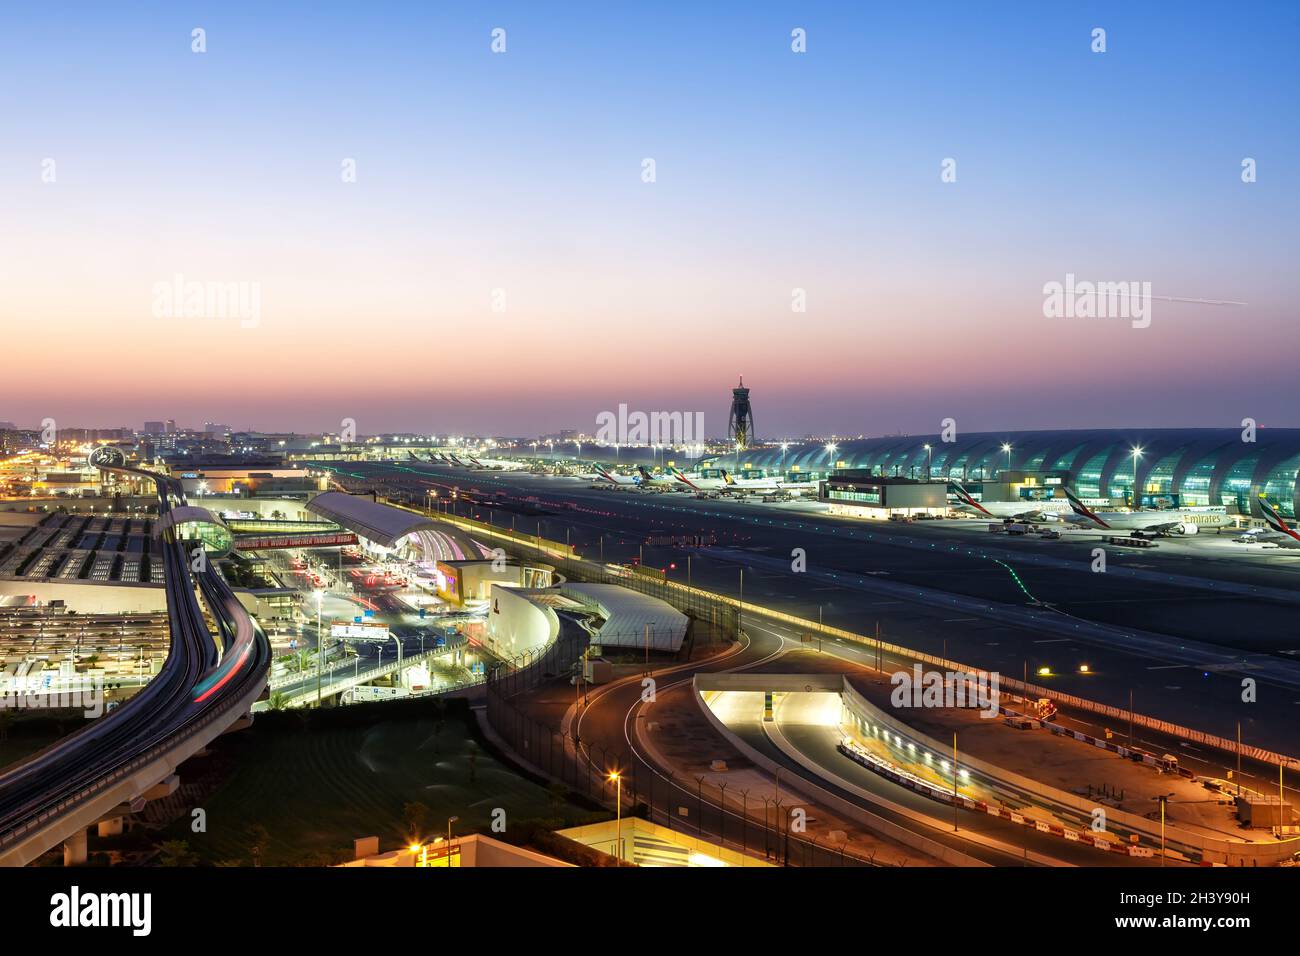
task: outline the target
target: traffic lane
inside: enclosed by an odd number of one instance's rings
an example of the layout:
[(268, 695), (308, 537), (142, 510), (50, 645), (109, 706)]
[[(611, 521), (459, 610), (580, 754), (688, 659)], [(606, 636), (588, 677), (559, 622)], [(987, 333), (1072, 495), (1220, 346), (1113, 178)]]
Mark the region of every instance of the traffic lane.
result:
[[(700, 793), (663, 774), (651, 761), (636, 741), (632, 726), (642, 699), (642, 684), (638, 678), (605, 687), (590, 695), (588, 704), (577, 712), (576, 729), (585, 759), (601, 773), (621, 768), (626, 779), (628, 768), (633, 766), (640, 796), (653, 795), (657, 804), (666, 791), (677, 795), (675, 799), (698, 803)], [(781, 652), (785, 642), (771, 635), (750, 635), (744, 647), (738, 652), (720, 659), (712, 658), (674, 670), (671, 674), (661, 674), (655, 693), (664, 693), (675, 688), (686, 688), (697, 673), (743, 670), (771, 660)], [(716, 836), (729, 827), (741, 828), (740, 815), (729, 807), (724, 811), (714, 805), (699, 822), (705, 833)], [(553, 714), (559, 699), (553, 696), (542, 706)], [(598, 749), (609, 766), (602, 766), (595, 755)], [(724, 826), (724, 818), (733, 822)]]

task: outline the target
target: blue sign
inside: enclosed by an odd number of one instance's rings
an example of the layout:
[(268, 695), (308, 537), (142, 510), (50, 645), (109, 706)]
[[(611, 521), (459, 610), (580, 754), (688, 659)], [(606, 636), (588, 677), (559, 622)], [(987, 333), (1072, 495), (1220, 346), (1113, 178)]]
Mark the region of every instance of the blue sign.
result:
[(370, 618), (374, 616), (374, 611), (367, 608), (364, 612), (364, 617)]

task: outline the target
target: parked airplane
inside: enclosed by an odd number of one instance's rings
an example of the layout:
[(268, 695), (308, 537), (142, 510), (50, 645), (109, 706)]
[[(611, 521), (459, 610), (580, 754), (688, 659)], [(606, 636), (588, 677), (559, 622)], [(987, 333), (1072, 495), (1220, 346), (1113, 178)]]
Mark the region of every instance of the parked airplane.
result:
[(1147, 532), (1159, 534), (1196, 534), (1201, 527), (1217, 528), (1229, 527), (1234, 523), (1224, 507), (1209, 506), (1163, 510), (1140, 510), (1124, 512), (1105, 511), (1096, 513), (1085, 505), (1067, 488), (1065, 494), (1076, 517), (1063, 519), (1078, 524), (1090, 524), (1104, 530)]
[(639, 476), (626, 476), (611, 472), (599, 466), (595, 466), (596, 473), (601, 480), (612, 483), (619, 486), (635, 486), (640, 484), (641, 480)]
[(1071, 511), (1071, 506), (1068, 500), (1054, 499), (1046, 499), (1039, 501), (993, 502), (977, 502), (961, 484), (950, 481), (949, 488), (959, 499), (961, 510), (970, 511), (990, 517), (1026, 521), (1055, 520)]
[(787, 482), (775, 477), (749, 478), (735, 478), (726, 471), (722, 469), (721, 474), (725, 483), (725, 490), (736, 491), (747, 493), (781, 492), (786, 494), (801, 495), (812, 489), (809, 482), (797, 483)]
[(726, 489), (727, 483), (722, 477), (703, 477), (697, 473), (687, 474), (674, 467), (668, 469), (675, 480), (696, 492), (719, 491)]
[(636, 469), (641, 479), (641, 487), (646, 488), (653, 488), (657, 490), (663, 490), (675, 488), (681, 485), (671, 477), (667, 477), (663, 476), (657, 477), (652, 474), (643, 465), (637, 465)]

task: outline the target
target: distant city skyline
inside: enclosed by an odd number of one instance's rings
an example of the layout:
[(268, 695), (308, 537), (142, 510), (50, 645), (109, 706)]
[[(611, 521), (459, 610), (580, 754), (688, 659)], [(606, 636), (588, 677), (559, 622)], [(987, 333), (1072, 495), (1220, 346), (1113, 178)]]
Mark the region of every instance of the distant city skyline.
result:
[[(757, 435), (931, 433), (948, 417), (965, 430), (1067, 427), (1300, 425), (1295, 395), (1299, 146), (1292, 47), (1300, 12), (1283, 3), (1133, 9), (1123, 4), (988, 9), (941, 3), (919, 18), (908, 8), (751, 4), (744, 17), (670, 3), (654, 9), (504, 4), (487, 11), (393, 4), (384, 17), (358, 17), (352, 5), (321, 3), (308, 11), (164, 4), (80, 10), (74, 22), (38, 5), (12, 9), (0, 49), (13, 90), (0, 157), (0, 312), (8, 354), (0, 417), (107, 427), (165, 417), (274, 431), (335, 429), (349, 417), (361, 432), (438, 430), (521, 435), (595, 427), (596, 415), (619, 406), (703, 414), (708, 435), (725, 434), (728, 392), (741, 372), (753, 389)], [(1045, 314), (1044, 287), (1067, 279), (1151, 284), (1151, 323)], [(1244, 302), (1244, 306), (1172, 302), (1159, 296)], [(507, 30), (507, 52), (491, 52), (493, 29)], [(806, 30), (807, 53), (791, 51), (793, 29)], [(194, 28), (206, 30), (206, 53), (191, 52)], [(1097, 27), (1106, 29), (1106, 52), (1092, 51)]]

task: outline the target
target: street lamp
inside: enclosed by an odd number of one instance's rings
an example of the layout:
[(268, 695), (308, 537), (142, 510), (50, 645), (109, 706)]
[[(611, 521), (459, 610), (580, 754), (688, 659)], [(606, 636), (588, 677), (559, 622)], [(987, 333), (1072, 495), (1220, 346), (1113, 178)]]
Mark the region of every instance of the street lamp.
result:
[(1007, 454), (1007, 466), (1008, 472), (1011, 468), (1011, 460), (1012, 444), (1004, 442), (1001, 447), (1001, 450)]
[(834, 457), (838, 447), (835, 442), (826, 443), (825, 450), (830, 457), (830, 466), (828, 474), (833, 474), (835, 467), (835, 459)]
[(621, 775), (616, 771), (611, 771), (608, 776), (609, 781), (616, 783), (616, 843), (618, 860), (622, 861), (623, 857), (623, 852), (621, 836)]
[(1166, 848), (1165, 829), (1166, 809), (1169, 797), (1176, 796), (1172, 791), (1171, 793), (1158, 795), (1152, 799), (1159, 802), (1160, 806), (1161, 822), (1161, 869), (1165, 864), (1165, 852)]
[(784, 442), (780, 445), (782, 454), (781, 463), (781, 476), (783, 480), (786, 477), (785, 466), (786, 453), (788, 448), (788, 443)]
[(928, 442), (923, 446), (927, 453), (927, 472), (926, 476), (929, 481), (932, 477), (932, 447)]
[(1133, 468), (1132, 509), (1137, 511), (1139, 502), (1137, 485), (1138, 479), (1137, 474), (1138, 462), (1143, 453), (1143, 449), (1137, 445), (1132, 448)]

